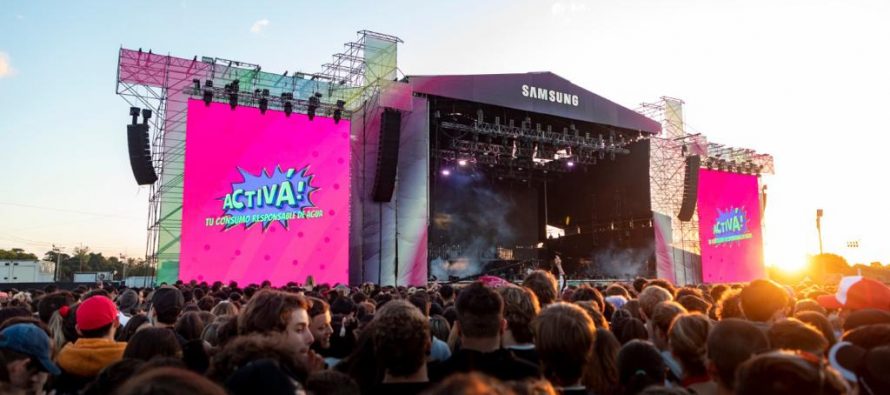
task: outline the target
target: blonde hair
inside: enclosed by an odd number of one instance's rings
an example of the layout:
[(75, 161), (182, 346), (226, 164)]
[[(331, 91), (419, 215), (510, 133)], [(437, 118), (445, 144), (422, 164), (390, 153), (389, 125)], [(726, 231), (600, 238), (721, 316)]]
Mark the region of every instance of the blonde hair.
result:
[(663, 333), (665, 337), (668, 335), (670, 327), (677, 315), (689, 313), (683, 306), (676, 302), (671, 301), (659, 302), (654, 308), (652, 315), (650, 318), (653, 330), (657, 329)]
[(651, 285), (642, 290), (638, 298), (641, 309), (645, 315), (647, 320), (652, 318), (654, 308), (658, 303), (666, 301), (673, 301), (673, 296), (669, 291), (657, 285)]
[(704, 315), (696, 312), (678, 315), (670, 326), (668, 338), (670, 350), (683, 367), (684, 373), (688, 376), (695, 376), (702, 375), (707, 373), (705, 365), (707, 338), (713, 323)]
[(213, 307), (210, 313), (217, 317), (228, 316), (237, 316), (238, 312), (238, 307), (234, 303), (227, 301), (220, 301), (217, 305)]

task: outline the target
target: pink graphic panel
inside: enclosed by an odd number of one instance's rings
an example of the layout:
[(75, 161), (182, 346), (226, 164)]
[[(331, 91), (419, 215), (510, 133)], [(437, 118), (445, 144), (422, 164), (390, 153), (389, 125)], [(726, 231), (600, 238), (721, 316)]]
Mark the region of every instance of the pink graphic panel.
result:
[(317, 116), (311, 122), (307, 116), (294, 113), (287, 117), (283, 112), (270, 110), (263, 114), (256, 108), (238, 107), (233, 110), (227, 104), (216, 103), (206, 106), (201, 100), (190, 100), (188, 105), (180, 267), (180, 279), (184, 281), (237, 281), (244, 284), (269, 280), (276, 286), (292, 281), (303, 282), (311, 275), (317, 283), (344, 283), (348, 282), (349, 181), (349, 122), (343, 119), (337, 124), (330, 118)]
[(745, 282), (764, 277), (765, 273), (763, 262), (760, 203), (758, 193), (758, 180), (756, 176), (730, 173), (710, 170), (701, 170), (699, 177), (698, 202), (702, 263), (702, 278), (705, 283), (738, 282)]

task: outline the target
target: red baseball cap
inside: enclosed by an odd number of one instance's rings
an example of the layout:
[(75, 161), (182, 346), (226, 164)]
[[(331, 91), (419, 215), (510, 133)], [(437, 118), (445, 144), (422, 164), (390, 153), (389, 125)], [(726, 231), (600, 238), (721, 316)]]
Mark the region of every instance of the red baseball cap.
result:
[(118, 312), (117, 308), (110, 298), (103, 296), (97, 295), (89, 298), (84, 301), (77, 307), (76, 314), (76, 325), (79, 330), (92, 330), (101, 328), (110, 324), (117, 320)]
[(869, 308), (890, 311), (890, 289), (884, 284), (874, 280), (860, 276), (848, 276), (841, 279), (836, 295), (822, 295), (817, 298), (819, 304), (826, 308), (833, 309), (843, 308), (850, 310), (856, 310)]

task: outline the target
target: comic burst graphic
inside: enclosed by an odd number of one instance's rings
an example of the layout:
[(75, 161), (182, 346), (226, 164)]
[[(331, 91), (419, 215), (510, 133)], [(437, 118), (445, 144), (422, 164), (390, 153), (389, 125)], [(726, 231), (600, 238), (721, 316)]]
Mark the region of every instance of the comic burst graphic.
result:
[(749, 230), (749, 217), (747, 211), (744, 207), (733, 207), (726, 210), (717, 209), (718, 214), (712, 230), (714, 238), (708, 241), (710, 244), (715, 245), (741, 241), (751, 237)]
[[(236, 168), (242, 177), (243, 182), (231, 183), (232, 192), (219, 199), (224, 201), (224, 215), (241, 218), (245, 220), (226, 225), (225, 230), (243, 223), (245, 230), (257, 222), (262, 222), (262, 227), (265, 232), (272, 222), (277, 221), (287, 230), (288, 225), (287, 216), (301, 211), (305, 208), (316, 207), (312, 200), (312, 193), (320, 189), (311, 185), (314, 175), (309, 174), (309, 165), (298, 171), (291, 168), (286, 171), (282, 171), (279, 165), (270, 175), (265, 168), (256, 176), (240, 168)], [(278, 219), (268, 219), (277, 214)], [(264, 215), (266, 220), (260, 220)]]

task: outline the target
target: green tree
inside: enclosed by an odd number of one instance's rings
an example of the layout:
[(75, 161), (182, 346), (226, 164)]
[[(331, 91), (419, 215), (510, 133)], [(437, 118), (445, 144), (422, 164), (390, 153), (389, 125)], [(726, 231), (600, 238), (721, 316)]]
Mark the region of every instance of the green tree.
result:
[(9, 260), (38, 260), (38, 258), (35, 254), (31, 253), (26, 253), (23, 249), (19, 248), (13, 248), (9, 250), (0, 249), (0, 259)]

